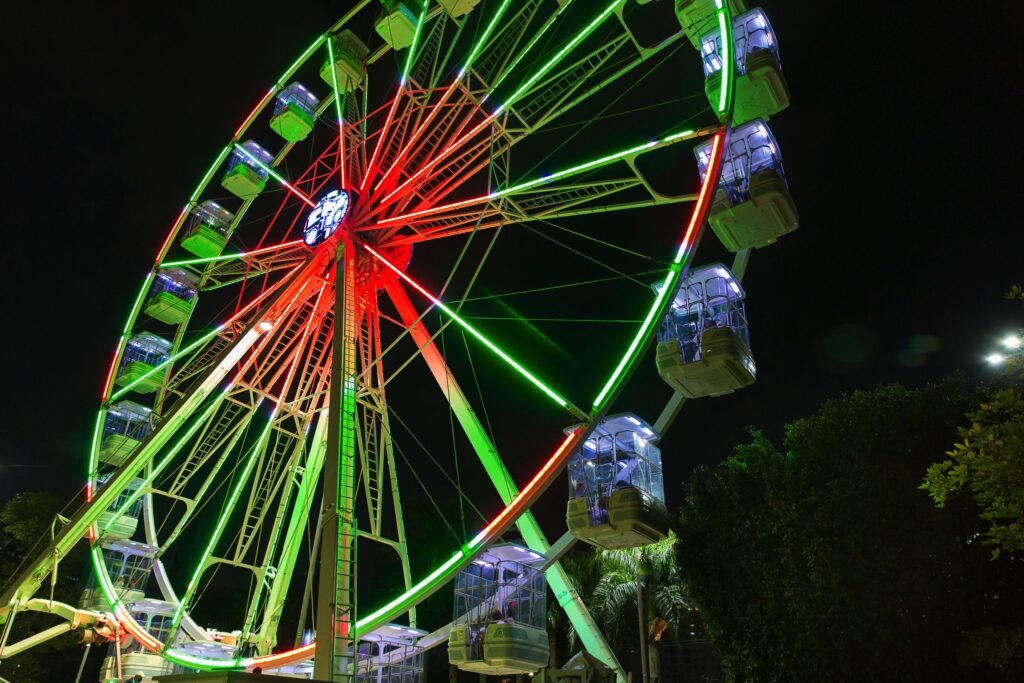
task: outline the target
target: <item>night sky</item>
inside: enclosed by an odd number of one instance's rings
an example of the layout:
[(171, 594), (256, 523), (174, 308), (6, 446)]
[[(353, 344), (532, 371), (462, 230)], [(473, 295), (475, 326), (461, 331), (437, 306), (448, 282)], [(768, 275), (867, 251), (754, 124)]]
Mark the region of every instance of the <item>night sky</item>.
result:
[[(753, 255), (745, 281), (758, 383), (731, 396), (690, 402), (662, 445), (670, 503), (693, 466), (721, 461), (752, 424), (778, 438), (783, 422), (809, 414), (824, 398), (891, 380), (917, 385), (962, 368), (979, 380), (989, 372), (981, 360), (1004, 331), (1021, 322), (1020, 309), (1001, 298), (1012, 283), (1023, 281), (1024, 237), (1018, 219), (1021, 175), (1010, 101), (1019, 79), (1019, 54), (1009, 28), (1018, 22), (982, 9), (947, 13), (906, 3), (781, 2), (764, 1), (779, 38), (793, 105), (771, 120), (801, 217), (801, 229)], [(60, 9), (20, 2), (8, 10), (9, 76), (4, 110), (7, 184), (4, 356), (9, 367), (0, 460), (0, 503), (19, 491), (49, 489), (68, 496), (80, 485), (95, 403), (123, 317), (165, 233), (211, 158), (286, 64), (338, 15), (346, 3), (293, 0), (287, 3), (181, 2), (125, 11), (116, 3), (75, 3)], [(631, 385), (629, 406), (653, 423), (670, 391), (654, 373), (652, 356)], [(565, 502), (557, 485), (541, 510), (555, 530)]]

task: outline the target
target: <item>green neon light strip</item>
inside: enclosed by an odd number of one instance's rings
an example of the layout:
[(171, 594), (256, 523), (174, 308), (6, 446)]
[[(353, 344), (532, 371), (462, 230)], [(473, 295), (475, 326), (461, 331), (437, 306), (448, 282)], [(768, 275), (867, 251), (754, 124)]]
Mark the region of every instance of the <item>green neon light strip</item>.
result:
[[(519, 53), (491, 88), (491, 92), (498, 88), (508, 74), (512, 72), (519, 63), (544, 35), (549, 28), (554, 24), (556, 20), (561, 14), (572, 2), (572, 0), (567, 0), (545, 23), (537, 33)], [(489, 94), (483, 98), (485, 102)]]
[(311, 207), (315, 207), (315, 203), (303, 193), (293, 186), (272, 168), (256, 158), (243, 147), (238, 144), (234, 144), (234, 148), (256, 164), (281, 184), (292, 192), (304, 202)]
[(435, 585), (439, 581), (445, 581), (444, 574), (453, 566), (463, 561), (467, 556), (472, 555), (476, 548), (471, 548), (467, 547), (451, 556), (450, 558), (413, 586), (403, 595), (396, 598), (382, 607), (367, 615), (357, 620), (355, 625), (357, 638), (361, 629), (395, 609), (403, 612), (405, 606), (409, 601), (409, 595), (413, 596)]
[(687, 130), (662, 139), (653, 141), (613, 154), (586, 162), (564, 170), (542, 176), (536, 179), (515, 185), (491, 194), (489, 197), (496, 198), (517, 192), (556, 180), (566, 176), (572, 175), (617, 161), (635, 154), (692, 136), (696, 131)]
[[(688, 226), (674, 258), (672, 268), (666, 276), (656, 299), (624, 355), (593, 403), (595, 410), (603, 405), (606, 399), (620, 382), (640, 351), (642, 343), (648, 339), (655, 323), (655, 315), (662, 310), (668, 296), (673, 294), (683, 273), (685, 265), (699, 236), (699, 225), (695, 222), (699, 214), (704, 212), (709, 201), (711, 192), (716, 183), (716, 177), (721, 171), (721, 164), (727, 152), (719, 149), (719, 145), (725, 145), (728, 131), (716, 133), (712, 149), (712, 158), (718, 159), (714, 173), (710, 171), (702, 188)], [(721, 101), (726, 104), (725, 114), (728, 118), (731, 114), (730, 108), (734, 66), (731, 59), (723, 63), (722, 93), (726, 95)], [(731, 18), (724, 0), (717, 0), (719, 27), (731, 27)], [(731, 48), (731, 31), (723, 34), (723, 53), (728, 55)]]
[(498, 114), (512, 104), (541, 78), (557, 65), (562, 58), (586, 38), (620, 5), (622, 0), (613, 0), (603, 12), (599, 15), (567, 44), (538, 71), (518, 88), (494, 113)]
[(510, 0), (504, 0), (502, 4), (471, 51), (465, 63), (457, 76), (461, 79), (464, 75), (471, 67), (473, 62), (479, 54), (487, 40), (489, 39), (499, 20), (509, 5)]
[(226, 393), (225, 391), (218, 399), (214, 400), (186, 432), (184, 436), (172, 447), (161, 461), (140, 485), (136, 491), (129, 496), (125, 503), (118, 509), (113, 517), (102, 527), (101, 531), (106, 532), (127, 510), (142, 494), (145, 487), (149, 486), (152, 482), (177, 454), (187, 441), (191, 438), (210, 415), (216, 407), (220, 405), (221, 400)]
[(221, 151), (216, 158), (214, 162), (208, 170), (195, 190), (189, 200), (190, 205), (194, 203), (220, 165), (224, 162), (231, 150), (231, 145), (226, 145)]
[(698, 131), (686, 130), (659, 140), (652, 141), (612, 154), (552, 173), (482, 196), (429, 208), (378, 221), (376, 225), (383, 226), (407, 222), (412, 219), (470, 206), (512, 194), (586, 171), (595, 169), (639, 153), (675, 143), (696, 135)]
[(344, 121), (343, 114), (342, 95), (339, 90), (336, 71), (335, 59), (333, 49), (333, 39), (327, 40), (328, 52), (332, 81), (339, 134), (338, 144), (339, 150), (339, 164), (342, 188), (347, 185), (346, 172), (347, 160), (344, 153)]
[(404, 86), (411, 68), (423, 26), (426, 20), (427, 11), (429, 6), (429, 0), (421, 0), (422, 4), (421, 13), (414, 34), (413, 40), (408, 52), (405, 65), (401, 77), (401, 85)]
[(96, 420), (94, 425), (92, 441), (90, 451), (89, 466), (87, 481), (90, 491), (98, 469), (98, 456), (102, 427), (106, 411), (105, 409), (100, 409), (97, 414)]
[(633, 359), (640, 345), (649, 335), (653, 326), (655, 316), (661, 309), (675, 279), (680, 271), (678, 264), (673, 264), (672, 268), (665, 278), (654, 304), (649, 310), (626, 352), (620, 360), (608, 381), (604, 386), (594, 401), (594, 407), (600, 406), (628, 365)]
[(382, 263), (429, 300), (525, 378), (558, 404), (580, 418), (587, 415), (581, 411), (519, 363), (452, 309), (441, 301), (369, 246), (362, 244), (364, 248)]
[(160, 266), (166, 268), (208, 263), (220, 261), (249, 258), (261, 254), (276, 251), (282, 251), (286, 249), (304, 244), (303, 240), (295, 240), (283, 243), (272, 246), (245, 252), (217, 256), (166, 262)]
[(155, 271), (150, 271), (138, 293), (132, 308), (132, 314), (122, 330), (122, 337), (127, 337), (129, 333), (132, 320), (139, 309), (143, 298), (147, 292), (150, 284), (155, 276)]
[(274, 415), (272, 414), (257, 443), (251, 448), (244, 468), (224, 507), (216, 526), (187, 587), (186, 594), (180, 601), (173, 620), (171, 631), (176, 630), (183, 615), (187, 603), (194, 592), (196, 585), (215, 546), (219, 540), (227, 521), (228, 516), (233, 512), (243, 487), (247, 481), (257, 459), (256, 455), (260, 452), (264, 442), (273, 424)]
[(718, 113), (723, 116), (729, 114), (734, 64), (732, 56), (732, 22), (728, 10), (725, 6), (727, 0), (716, 0), (716, 6), (718, 10), (718, 20), (721, 38), (723, 63)]
[(324, 34), (317, 37), (315, 41), (302, 54), (284, 73), (278, 81), (275, 88), (279, 88), (294, 72), (315, 50), (319, 48), (322, 42), (326, 40), (328, 34)]
[(216, 328), (199, 338), (191, 344), (176, 353), (160, 364), (155, 366), (137, 379), (129, 384), (123, 387), (117, 392), (111, 396), (110, 401), (114, 401), (129, 391), (135, 386), (152, 375), (158, 372), (176, 360), (187, 354), (219, 333), (224, 329), (223, 325)]

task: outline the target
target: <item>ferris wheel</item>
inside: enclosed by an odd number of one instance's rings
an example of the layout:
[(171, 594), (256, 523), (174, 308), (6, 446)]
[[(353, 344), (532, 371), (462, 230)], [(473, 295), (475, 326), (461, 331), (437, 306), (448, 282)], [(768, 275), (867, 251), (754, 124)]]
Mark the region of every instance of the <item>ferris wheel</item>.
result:
[[(542, 606), (545, 580), (589, 651), (622, 676), (621, 668), (557, 560), (575, 538), (606, 547), (637, 546), (663, 538), (666, 526), (659, 439), (683, 399), (727, 393), (755, 380), (740, 282), (749, 254), (797, 227), (777, 145), (764, 120), (789, 104), (776, 41), (765, 13), (738, 0), (676, 0), (669, 25), (649, 20), (655, 5), (641, 0), (438, 0), (360, 0), (302, 53), (247, 114), (185, 202), (138, 291), (111, 361), (87, 458), (87, 502), (3, 598), (4, 640), (19, 610), (55, 611), (115, 640), (107, 672), (245, 669), (330, 680), (360, 680), (383, 667), (415, 675), (424, 649), (449, 641), (450, 661), (481, 673), (527, 673), (548, 663)], [(678, 392), (659, 421), (650, 423), (629, 412), (608, 414), (654, 342), (659, 374)], [(87, 537), (95, 576), (80, 606), (54, 608), (33, 595), (69, 548)], [(569, 471), (569, 533), (553, 544), (529, 510), (564, 471)], [(417, 607), (456, 578), (456, 613), (452, 624), (420, 624)], [(690, 268), (707, 221), (736, 263)], [(522, 543), (501, 543), (515, 529)]]

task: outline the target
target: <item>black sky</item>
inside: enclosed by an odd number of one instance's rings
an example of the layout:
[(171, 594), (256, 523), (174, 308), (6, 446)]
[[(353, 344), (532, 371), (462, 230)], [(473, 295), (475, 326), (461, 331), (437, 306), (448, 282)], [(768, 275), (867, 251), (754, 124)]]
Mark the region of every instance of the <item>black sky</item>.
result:
[[(802, 215), (800, 231), (755, 254), (745, 280), (759, 382), (733, 396), (692, 402), (663, 444), (671, 496), (693, 465), (717, 462), (754, 424), (777, 436), (784, 421), (807, 414), (827, 396), (885, 381), (919, 384), (960, 368), (983, 378), (981, 358), (1002, 332), (1020, 321), (1020, 311), (1000, 299), (1011, 283), (1023, 281), (1024, 238), (1019, 221), (1020, 149), (1012, 122), (1021, 61), (1012, 28), (1022, 17), (1010, 2), (972, 11), (942, 12), (936, 4), (764, 1), (779, 37), (793, 105), (770, 122), (783, 150), (790, 185)], [(95, 401), (130, 299), (170, 224), (216, 150), (278, 74), (346, 6), (344, 2), (296, 0), (287, 3), (191, 2), (127, 7), (116, 3), (18, 4), (7, 13), (8, 74), (4, 112), (7, 193), (4, 357), (9, 368), (0, 453), (0, 502), (21, 490), (48, 488), (70, 493), (80, 483)], [(647, 371), (634, 391), (637, 412), (653, 421), (669, 390)], [(938, 338), (939, 348), (922, 356), (906, 353), (921, 335)]]

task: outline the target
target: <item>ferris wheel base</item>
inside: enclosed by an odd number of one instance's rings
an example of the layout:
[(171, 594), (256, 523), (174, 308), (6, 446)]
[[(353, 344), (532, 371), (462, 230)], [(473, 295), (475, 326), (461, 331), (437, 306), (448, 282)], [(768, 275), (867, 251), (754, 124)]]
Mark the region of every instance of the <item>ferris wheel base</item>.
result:
[[(315, 679), (309, 679), (300, 674), (293, 676), (281, 676), (265, 674), (258, 674), (240, 671), (223, 671), (221, 672), (207, 672), (199, 673), (166, 675), (156, 676), (153, 680), (159, 683), (242, 683), (249, 682), (258, 683), (262, 682), (269, 683), (276, 681), (290, 681), (299, 679), (315, 683), (319, 682)], [(323, 680), (318, 683), (328, 683)]]

